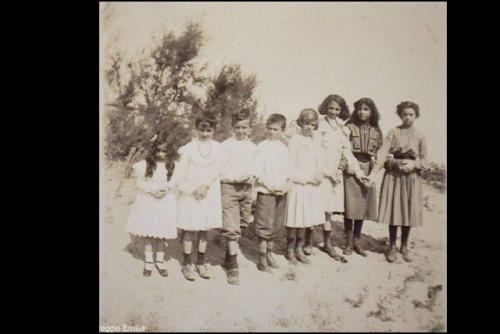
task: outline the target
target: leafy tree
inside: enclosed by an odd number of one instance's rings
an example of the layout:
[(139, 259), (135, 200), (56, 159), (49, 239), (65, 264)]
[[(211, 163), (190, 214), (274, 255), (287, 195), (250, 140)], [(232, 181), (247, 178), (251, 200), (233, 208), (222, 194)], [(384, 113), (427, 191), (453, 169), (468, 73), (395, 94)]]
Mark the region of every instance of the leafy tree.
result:
[(151, 139), (154, 134), (161, 130), (171, 133), (170, 139), (178, 146), (187, 140), (190, 129), (192, 111), (201, 108), (203, 101), (194, 94), (193, 90), (206, 84), (207, 79), (204, 75), (205, 66), (197, 67), (194, 61), (199, 52), (203, 39), (202, 32), (197, 24), (189, 24), (179, 37), (171, 33), (165, 34), (158, 45), (147, 55), (143, 54), (137, 61), (128, 63), (124, 72), (128, 72), (128, 80), (123, 80), (122, 75), (122, 60), (119, 53), (112, 56), (110, 60), (111, 64), (105, 72), (105, 77), (114, 95), (107, 105), (106, 120), (106, 156), (112, 160), (125, 158), (132, 147), (139, 146)]
[(193, 119), (202, 111), (213, 111), (220, 122), (214, 139), (223, 140), (231, 135), (231, 114), (245, 108), (250, 111), (252, 121), (255, 125), (252, 138), (263, 137), (262, 118), (258, 117), (256, 112), (257, 102), (253, 96), (256, 85), (256, 76), (243, 74), (239, 65), (223, 66), (216, 76), (209, 77), (205, 74), (207, 65), (197, 66), (196, 59), (203, 44), (203, 34), (198, 24), (190, 23), (178, 37), (171, 32), (164, 35), (149, 53), (143, 52), (139, 58), (122, 68), (123, 60), (119, 52), (112, 55), (104, 75), (110, 89), (105, 97), (108, 102), (105, 111), (106, 129), (105, 138), (106, 142), (105, 155), (110, 160), (125, 159), (133, 148), (143, 147), (156, 134), (164, 131), (168, 132), (167, 140), (175, 149), (189, 141), (192, 131)]
[(230, 66), (224, 66), (216, 76), (211, 79), (207, 94), (207, 98), (204, 107), (205, 110), (213, 112), (217, 117), (219, 125), (215, 134), (215, 138), (221, 141), (227, 138), (231, 135), (231, 115), (245, 108), (249, 111), (251, 116), (251, 123), (255, 124), (258, 120), (256, 111), (257, 103), (253, 95), (256, 85), (256, 79), (254, 75), (244, 75), (239, 65), (232, 65)]

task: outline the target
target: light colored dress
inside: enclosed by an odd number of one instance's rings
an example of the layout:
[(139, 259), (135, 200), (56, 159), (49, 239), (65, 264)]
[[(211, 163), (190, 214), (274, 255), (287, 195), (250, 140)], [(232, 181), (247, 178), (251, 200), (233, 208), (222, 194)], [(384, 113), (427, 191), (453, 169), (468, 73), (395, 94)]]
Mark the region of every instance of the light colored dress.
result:
[(286, 217), (285, 226), (293, 228), (303, 228), (324, 224), (324, 207), (323, 200), (319, 185), (317, 186), (309, 184), (305, 185), (298, 184), (292, 181), (299, 181), (304, 183), (315, 180), (323, 171), (323, 163), (321, 157), (321, 147), (318, 140), (298, 134), (292, 136), (289, 142), (288, 165), (289, 170), (290, 188), (287, 196)]
[(406, 174), (396, 169), (387, 167), (386, 168), (380, 191), (379, 223), (397, 226), (409, 226), (414, 227), (422, 225), (422, 208), (423, 204), (422, 181), (420, 174), (420, 170), (425, 167), (426, 163), (427, 151), (425, 137), (421, 132), (413, 127), (409, 128), (397, 127), (389, 131), (379, 152), (377, 168), (380, 168), (386, 160), (388, 153), (394, 155), (395, 161), (405, 159), (398, 159), (397, 152), (407, 152), (411, 150), (415, 153), (415, 157), (408, 160), (413, 160), (415, 164), (415, 171)]
[[(220, 143), (212, 140), (206, 142), (195, 139), (179, 149), (180, 159), (171, 181), (179, 192), (177, 212), (177, 224), (180, 229), (191, 231), (205, 231), (210, 229), (222, 227), (222, 210), (221, 197), (220, 176), (222, 169), (223, 157)], [(209, 187), (207, 194), (201, 201), (194, 198), (193, 192), (203, 184)]]
[(169, 239), (173, 239), (177, 237), (176, 215), (176, 195), (174, 191), (168, 190), (166, 195), (161, 200), (148, 193), (150, 192), (169, 188), (170, 184), (167, 180), (167, 171), (164, 164), (159, 162), (151, 177), (145, 177), (146, 165), (146, 161), (143, 160), (133, 165), (133, 171), (135, 175), (137, 186), (140, 190), (131, 208), (126, 226), (126, 231), (140, 237), (149, 237)]
[(351, 151), (351, 145), (349, 139), (349, 130), (345, 125), (344, 121), (337, 119), (339, 124), (325, 116), (318, 122), (317, 137), (321, 143), (323, 159), (324, 177), (320, 187), (324, 201), (325, 207), (325, 212), (331, 212), (344, 213), (344, 185), (343, 176), (340, 175), (338, 183), (334, 183), (330, 177), (335, 177), (339, 167), (343, 155), (351, 168), (355, 171), (360, 171), (357, 161)]

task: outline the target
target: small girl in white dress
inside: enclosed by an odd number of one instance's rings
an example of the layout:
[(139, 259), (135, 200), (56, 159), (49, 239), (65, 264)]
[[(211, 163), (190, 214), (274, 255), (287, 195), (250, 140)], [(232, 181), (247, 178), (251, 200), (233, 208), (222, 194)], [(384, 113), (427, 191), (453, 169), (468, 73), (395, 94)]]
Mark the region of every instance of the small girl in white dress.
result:
[[(222, 210), (220, 180), (220, 176), (222, 169), (222, 164), (220, 144), (212, 139), (215, 130), (216, 122), (215, 116), (211, 112), (206, 112), (196, 119), (195, 125), (198, 137), (179, 149), (180, 157), (172, 183), (179, 192), (177, 212), (177, 225), (183, 232), (182, 242), (183, 242), (184, 263), (182, 267), (182, 272), (187, 280), (195, 280), (195, 269), (201, 277), (206, 279), (211, 278), (205, 260), (205, 256), (207, 248), (207, 231), (213, 229), (222, 227)], [(197, 231), (198, 237), (198, 243), (197, 266), (193, 268), (191, 256), (193, 241)]]
[(320, 144), (318, 140), (313, 139), (313, 130), (318, 128), (318, 115), (316, 111), (312, 109), (304, 109), (298, 118), (297, 123), (301, 129), (299, 133), (292, 136), (289, 142), (288, 165), (290, 172), (289, 178), (290, 182), (290, 187), (287, 200), (285, 225), (287, 228), (287, 251), (286, 258), (293, 264), (298, 260), (303, 263), (310, 263), (303, 251), (305, 232), (306, 228), (322, 224), (323, 222), (324, 205), (319, 186), (323, 178), (323, 164)]
[[(125, 231), (145, 240), (144, 254), (145, 260), (143, 275), (147, 277), (151, 276), (152, 270), (155, 265), (162, 277), (168, 275), (164, 260), (164, 254), (167, 244), (165, 239), (173, 239), (177, 238), (176, 213), (176, 196), (170, 186), (169, 180), (172, 176), (174, 165), (175, 153), (167, 154), (167, 145), (157, 138), (152, 144), (145, 158), (133, 165), (133, 170), (140, 193), (138, 193), (130, 211)], [(153, 249), (156, 249), (156, 258), (153, 262)]]

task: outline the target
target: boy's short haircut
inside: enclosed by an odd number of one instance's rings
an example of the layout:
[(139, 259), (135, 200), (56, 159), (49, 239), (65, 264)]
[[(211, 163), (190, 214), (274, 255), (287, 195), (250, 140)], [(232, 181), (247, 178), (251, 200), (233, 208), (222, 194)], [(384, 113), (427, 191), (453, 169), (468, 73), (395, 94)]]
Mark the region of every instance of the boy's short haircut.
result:
[(266, 127), (267, 127), (272, 124), (279, 123), (280, 123), (281, 127), (283, 131), (286, 129), (286, 124), (287, 120), (285, 116), (281, 114), (275, 113), (276, 114), (271, 114), (268, 118), (266, 122)]
[(247, 109), (243, 109), (239, 111), (232, 114), (232, 120), (231, 124), (233, 125), (240, 121), (246, 120), (250, 120), (250, 111)]

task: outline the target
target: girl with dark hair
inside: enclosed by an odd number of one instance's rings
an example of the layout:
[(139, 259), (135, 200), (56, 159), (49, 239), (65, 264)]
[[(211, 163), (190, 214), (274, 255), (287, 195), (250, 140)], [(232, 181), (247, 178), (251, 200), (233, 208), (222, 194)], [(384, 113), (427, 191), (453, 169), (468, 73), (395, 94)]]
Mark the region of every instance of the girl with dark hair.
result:
[[(324, 176), (321, 183), (320, 188), (324, 201), (325, 221), (323, 225), (324, 251), (336, 260), (342, 260), (341, 256), (336, 253), (331, 241), (332, 223), (343, 221), (344, 207), (344, 196), (343, 173), (341, 162), (343, 157), (360, 177), (364, 175), (358, 165), (357, 161), (352, 154), (349, 140), (347, 136), (348, 132), (344, 121), (348, 118), (349, 114), (348, 106), (343, 98), (338, 95), (330, 95), (324, 99), (319, 108), (319, 113), (324, 116), (320, 118), (316, 135), (321, 144), (323, 158)], [(304, 252), (309, 256), (313, 245), (313, 231), (311, 227), (306, 232)]]
[[(207, 230), (222, 227), (222, 215), (220, 177), (222, 163), (220, 144), (212, 139), (215, 130), (216, 122), (215, 116), (209, 112), (205, 112), (196, 119), (195, 124), (197, 138), (193, 140), (179, 149), (180, 160), (172, 181), (179, 192), (178, 201), (178, 227), (183, 231), (182, 236), (184, 263), (182, 267), (182, 272), (186, 279), (191, 281), (195, 279), (196, 270), (201, 278), (209, 279), (210, 275), (205, 259), (207, 248)], [(197, 265), (193, 267), (191, 255), (194, 239), (197, 233), (198, 243)]]
[[(347, 242), (344, 251), (344, 255), (351, 255), (353, 250), (358, 254), (362, 256), (367, 256), (367, 254), (361, 247), (360, 242), (363, 223), (364, 220), (376, 221), (378, 218), (376, 189), (373, 182), (367, 183), (362, 182), (357, 178), (353, 176), (354, 172), (350, 164), (344, 174), (345, 202), (345, 210), (344, 225)], [(378, 122), (380, 117), (375, 103), (370, 98), (362, 98), (354, 103), (354, 112), (346, 125), (349, 130), (349, 137), (352, 147), (352, 152), (364, 174), (368, 175), (375, 164), (377, 153), (382, 145), (383, 139), (382, 132), (379, 127)]]
[(419, 117), (419, 106), (412, 102), (406, 101), (400, 103), (397, 107), (397, 113), (402, 121), (401, 125), (389, 131), (380, 150), (376, 166), (372, 170), (371, 175), (375, 175), (383, 166), (385, 171), (380, 193), (379, 223), (389, 224), (390, 247), (386, 257), (389, 262), (394, 262), (397, 257), (396, 243), (398, 226), (401, 226), (401, 246), (400, 251), (404, 260), (408, 262), (412, 261), (408, 249), (408, 241), (411, 228), (422, 225), (422, 184), (420, 172), (426, 168), (426, 161), (427, 151), (425, 138), (423, 134), (413, 126), (415, 119)]
[[(133, 171), (137, 181), (137, 185), (141, 192), (137, 196), (130, 211), (126, 227), (126, 231), (142, 239), (145, 243), (144, 253), (145, 261), (143, 275), (147, 277), (151, 276), (154, 265), (162, 276), (168, 276), (164, 261), (164, 254), (167, 244), (166, 239), (173, 239), (177, 238), (176, 213), (176, 200), (170, 182), (175, 165), (175, 151), (159, 138), (155, 136), (146, 154), (145, 160), (140, 161), (133, 165)], [(153, 260), (153, 249), (156, 249), (156, 259)]]

